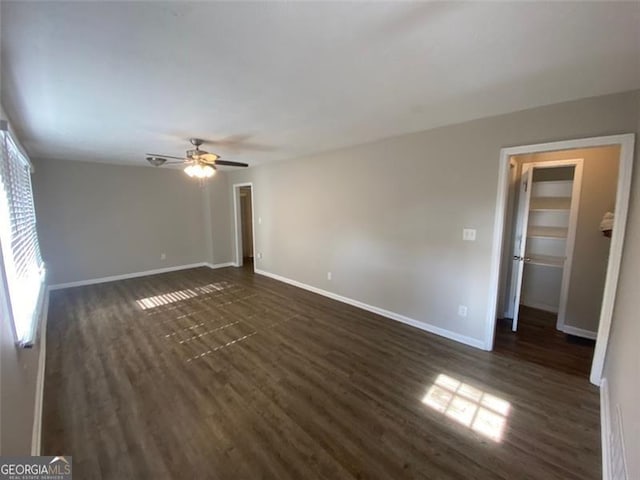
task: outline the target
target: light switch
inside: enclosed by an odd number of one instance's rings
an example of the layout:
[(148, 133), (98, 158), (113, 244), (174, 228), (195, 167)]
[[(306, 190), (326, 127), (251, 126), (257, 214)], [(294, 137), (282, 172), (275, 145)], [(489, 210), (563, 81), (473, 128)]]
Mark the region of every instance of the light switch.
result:
[(475, 241), (476, 239), (476, 230), (474, 229), (464, 228), (463, 231), (463, 240), (466, 241)]
[(260, 217), (258, 217), (258, 224), (262, 224), (262, 218)]

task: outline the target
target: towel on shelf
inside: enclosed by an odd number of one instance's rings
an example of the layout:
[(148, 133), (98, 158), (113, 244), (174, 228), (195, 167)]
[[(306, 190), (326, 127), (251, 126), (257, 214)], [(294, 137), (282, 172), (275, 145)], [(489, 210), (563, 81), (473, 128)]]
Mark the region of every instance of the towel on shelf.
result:
[(600, 230), (604, 232), (605, 231), (609, 231), (613, 229), (614, 221), (614, 213), (610, 212), (606, 212), (600, 224)]

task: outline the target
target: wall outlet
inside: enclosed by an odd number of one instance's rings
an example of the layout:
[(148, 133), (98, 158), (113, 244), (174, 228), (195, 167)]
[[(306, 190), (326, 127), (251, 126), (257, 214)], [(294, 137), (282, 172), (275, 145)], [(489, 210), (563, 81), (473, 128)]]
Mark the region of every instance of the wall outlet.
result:
[(459, 305), (458, 308), (458, 315), (462, 317), (466, 317), (468, 311), (467, 306), (463, 305)]
[(328, 281), (332, 280), (332, 272), (328, 271), (330, 272), (327, 272), (327, 280), (330, 280)]
[(476, 239), (476, 229), (464, 228), (463, 231), (463, 240), (466, 241), (475, 241)]
[(166, 260), (166, 253), (161, 253), (160, 258), (162, 260)]
[(262, 259), (262, 253), (260, 252), (257, 253), (257, 258), (260, 259)]

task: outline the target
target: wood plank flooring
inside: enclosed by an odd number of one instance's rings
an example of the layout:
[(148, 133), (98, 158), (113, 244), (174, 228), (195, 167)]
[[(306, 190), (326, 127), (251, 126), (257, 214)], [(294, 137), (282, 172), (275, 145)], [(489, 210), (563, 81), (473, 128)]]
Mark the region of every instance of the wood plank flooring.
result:
[(504, 355), (483, 352), (261, 276), (233, 268), (214, 270), (198, 269), (52, 292), (49, 311), (42, 454), (72, 454), (75, 479), (474, 479), (594, 479), (600, 477), (599, 404), (597, 389), (584, 378)]
[(548, 367), (585, 378), (589, 377), (596, 341), (568, 335), (556, 329), (557, 314), (521, 305), (519, 323), (517, 333), (511, 330), (512, 323), (510, 319), (503, 319), (498, 321), (494, 350), (497, 354), (509, 356)]

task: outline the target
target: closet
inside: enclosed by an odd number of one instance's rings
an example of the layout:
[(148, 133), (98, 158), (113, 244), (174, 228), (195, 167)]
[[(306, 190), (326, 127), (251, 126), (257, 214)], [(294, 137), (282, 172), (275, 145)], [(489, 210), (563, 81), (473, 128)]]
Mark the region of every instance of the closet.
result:
[(522, 164), (518, 205), (516, 213), (512, 276), (510, 297), (513, 301), (513, 330), (517, 330), (518, 312), (520, 304), (559, 314), (556, 328), (563, 330), (565, 311), (571, 268), (571, 259), (575, 238), (582, 163), (580, 159), (567, 161)]

